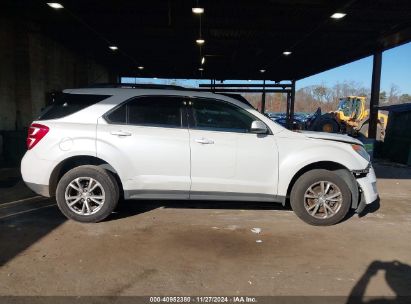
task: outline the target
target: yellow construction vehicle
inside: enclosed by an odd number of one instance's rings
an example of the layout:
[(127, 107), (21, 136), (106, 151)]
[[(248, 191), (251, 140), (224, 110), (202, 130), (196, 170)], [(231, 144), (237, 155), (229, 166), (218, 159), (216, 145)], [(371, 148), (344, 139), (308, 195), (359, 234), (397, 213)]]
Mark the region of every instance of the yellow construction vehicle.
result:
[[(358, 96), (349, 96), (340, 99), (340, 101), (337, 109), (338, 110), (323, 114), (317, 112), (317, 117), (313, 120), (309, 129), (317, 131), (336, 133), (345, 133), (354, 136), (363, 136), (368, 137), (368, 133), (369, 111), (366, 107), (366, 97)], [(377, 140), (383, 140), (388, 119), (388, 115), (378, 112)]]

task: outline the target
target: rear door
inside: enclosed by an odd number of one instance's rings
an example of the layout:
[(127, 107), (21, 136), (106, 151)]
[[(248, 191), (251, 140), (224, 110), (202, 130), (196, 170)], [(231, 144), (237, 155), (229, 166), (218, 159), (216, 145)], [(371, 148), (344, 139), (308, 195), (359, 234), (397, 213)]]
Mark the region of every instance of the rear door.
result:
[(190, 158), (189, 135), (183, 114), (185, 110), (183, 97), (177, 96), (142, 96), (133, 99), (117, 107), (99, 120), (97, 135), (97, 155), (108, 161), (118, 171), (122, 179), (126, 198), (166, 198), (185, 199), (189, 198), (190, 181)]

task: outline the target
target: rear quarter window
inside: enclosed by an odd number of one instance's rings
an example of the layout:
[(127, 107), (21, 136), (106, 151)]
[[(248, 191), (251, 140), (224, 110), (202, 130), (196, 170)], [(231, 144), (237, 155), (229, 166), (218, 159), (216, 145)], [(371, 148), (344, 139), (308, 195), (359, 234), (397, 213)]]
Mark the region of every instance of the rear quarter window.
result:
[(46, 120), (62, 118), (69, 115), (73, 114), (105, 99), (111, 97), (110, 95), (79, 94), (75, 94), (61, 93), (56, 96), (53, 103), (45, 108), (39, 116), (38, 120)]

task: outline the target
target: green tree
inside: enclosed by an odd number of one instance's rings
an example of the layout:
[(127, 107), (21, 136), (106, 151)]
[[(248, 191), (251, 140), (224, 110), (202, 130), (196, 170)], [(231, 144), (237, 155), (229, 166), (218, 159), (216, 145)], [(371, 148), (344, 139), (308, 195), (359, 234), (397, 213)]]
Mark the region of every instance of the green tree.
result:
[(411, 95), (407, 94), (402, 94), (399, 98), (400, 103), (410, 103), (411, 101)]

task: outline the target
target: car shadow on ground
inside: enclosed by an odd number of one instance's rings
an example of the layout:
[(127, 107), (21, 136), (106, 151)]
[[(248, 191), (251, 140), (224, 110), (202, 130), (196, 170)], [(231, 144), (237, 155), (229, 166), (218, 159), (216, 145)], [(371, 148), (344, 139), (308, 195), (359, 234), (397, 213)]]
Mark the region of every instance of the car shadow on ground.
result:
[(118, 205), (115, 211), (106, 221), (116, 220), (141, 214), (155, 209), (162, 208), (203, 209), (215, 209), (238, 210), (280, 210), (289, 211), (292, 209), (288, 206), (283, 207), (280, 203), (243, 202), (223, 201), (202, 201), (192, 200), (188, 201), (166, 200), (121, 200)]
[(369, 214), (371, 214), (378, 211), (380, 208), (380, 198), (377, 198), (377, 200), (370, 204), (366, 205), (363, 211), (362, 211), (358, 214), (355, 209), (351, 208), (348, 212), (344, 219), (340, 222), (344, 222), (355, 216), (357, 216), (360, 218), (366, 217)]
[(1, 247), (0, 254), (0, 267), (2, 266), (26, 249), (50, 233), (61, 225), (67, 220), (60, 212), (52, 200), (41, 203), (33, 203), (31, 207), (24, 206), (24, 208), (20, 210), (20, 206), (12, 207), (8, 211), (3, 213), (3, 216), (0, 220), (0, 243)]
[[(361, 303), (377, 304), (384, 303), (411, 303), (411, 266), (396, 260), (392, 261), (380, 261), (376, 260), (371, 263), (366, 270), (353, 287), (346, 303), (348, 304)], [(373, 277), (377, 275), (380, 271), (384, 272), (384, 275), (386, 282), (396, 296), (393, 297), (369, 297), (365, 296), (365, 292)]]
[[(151, 211), (159, 208), (204, 209), (249, 210), (267, 210), (292, 211), (290, 204), (288, 202), (284, 207), (281, 203), (258, 202), (224, 201), (202, 201), (192, 200), (188, 201), (184, 200), (174, 200), (176, 201), (168, 200), (121, 200), (118, 205), (114, 213), (105, 220), (110, 221), (130, 217)], [(378, 199), (374, 203), (367, 205), (363, 211), (358, 216), (362, 218), (367, 216), (368, 214), (376, 212), (380, 207), (380, 200)], [(356, 215), (355, 209), (350, 209), (346, 217), (341, 221), (343, 222)]]
[(370, 204), (366, 205), (364, 209), (359, 215), (360, 219), (362, 217), (368, 216), (366, 215), (376, 212), (380, 209), (380, 199), (378, 196), (377, 200)]

